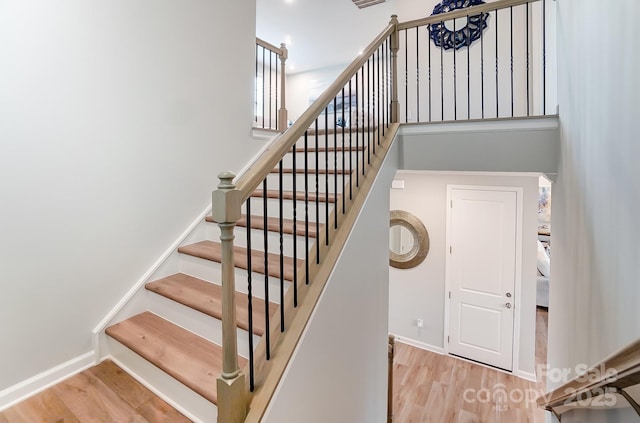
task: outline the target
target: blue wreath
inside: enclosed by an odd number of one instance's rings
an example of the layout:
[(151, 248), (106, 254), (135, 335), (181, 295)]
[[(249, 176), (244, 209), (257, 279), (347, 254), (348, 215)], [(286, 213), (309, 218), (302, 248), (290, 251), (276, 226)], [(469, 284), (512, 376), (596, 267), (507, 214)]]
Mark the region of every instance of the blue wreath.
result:
[[(446, 49), (459, 49), (472, 43), (481, 37), (483, 30), (487, 28), (488, 13), (482, 13), (474, 16), (469, 16), (465, 27), (452, 31), (447, 28), (443, 22), (431, 24), (430, 29), (430, 37), (436, 46)], [(443, 0), (435, 6), (432, 15), (446, 13), (458, 9), (484, 4), (484, 0)]]

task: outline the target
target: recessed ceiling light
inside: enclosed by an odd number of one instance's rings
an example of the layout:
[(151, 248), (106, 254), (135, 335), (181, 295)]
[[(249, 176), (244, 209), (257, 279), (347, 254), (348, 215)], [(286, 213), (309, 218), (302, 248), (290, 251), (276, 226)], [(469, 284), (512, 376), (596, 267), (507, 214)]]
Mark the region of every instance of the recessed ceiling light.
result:
[(284, 37), (284, 41), (287, 46), (291, 46), (292, 44), (292, 40), (291, 36), (287, 35)]

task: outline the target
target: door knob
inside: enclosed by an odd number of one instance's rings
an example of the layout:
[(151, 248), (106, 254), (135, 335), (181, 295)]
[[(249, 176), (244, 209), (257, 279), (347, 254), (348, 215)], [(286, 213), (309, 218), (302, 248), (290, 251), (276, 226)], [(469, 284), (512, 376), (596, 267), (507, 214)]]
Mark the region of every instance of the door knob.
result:
[(507, 309), (510, 309), (512, 307), (511, 303), (506, 303), (506, 305), (505, 305)]
[(511, 298), (512, 294), (509, 292), (507, 292), (506, 295), (507, 298)]

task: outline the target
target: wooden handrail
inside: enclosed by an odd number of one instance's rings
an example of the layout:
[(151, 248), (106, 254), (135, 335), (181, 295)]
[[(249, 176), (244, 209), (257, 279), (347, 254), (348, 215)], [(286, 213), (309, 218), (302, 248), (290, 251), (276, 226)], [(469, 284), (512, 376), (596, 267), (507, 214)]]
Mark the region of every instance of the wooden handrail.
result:
[(541, 0), (499, 0), (497, 1), (462, 9), (457, 9), (450, 12), (434, 15), (428, 17), (401, 23), (398, 26), (398, 30), (400, 30), (433, 24), (479, 14), (521, 5), (523, 4), (536, 2)]
[(397, 22), (394, 14), (391, 22), (369, 45), (358, 58), (351, 63), (340, 75), (280, 138), (270, 149), (266, 151), (260, 159), (240, 177), (236, 184), (237, 188), (241, 193), (242, 202), (246, 201), (272, 170), (299, 139), (334, 98), (355, 74), (369, 59), (383, 42), (396, 30)]
[(537, 405), (545, 410), (552, 411), (556, 408), (569, 405), (581, 399), (585, 395), (592, 397), (605, 393), (606, 388), (612, 388), (615, 393), (622, 393), (618, 391), (640, 383), (640, 339), (611, 355), (572, 380), (537, 398)]
[(272, 44), (257, 37), (256, 38), (256, 44), (264, 48), (280, 55), (283, 53), (281, 47), (278, 47), (273, 44)]

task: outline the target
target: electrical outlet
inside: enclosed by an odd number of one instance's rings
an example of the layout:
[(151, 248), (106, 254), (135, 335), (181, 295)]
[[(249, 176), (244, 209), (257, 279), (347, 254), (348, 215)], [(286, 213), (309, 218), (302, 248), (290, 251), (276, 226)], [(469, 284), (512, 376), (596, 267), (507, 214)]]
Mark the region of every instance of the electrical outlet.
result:
[(418, 328), (422, 328), (424, 323), (422, 319), (417, 319), (416, 321), (416, 325)]

